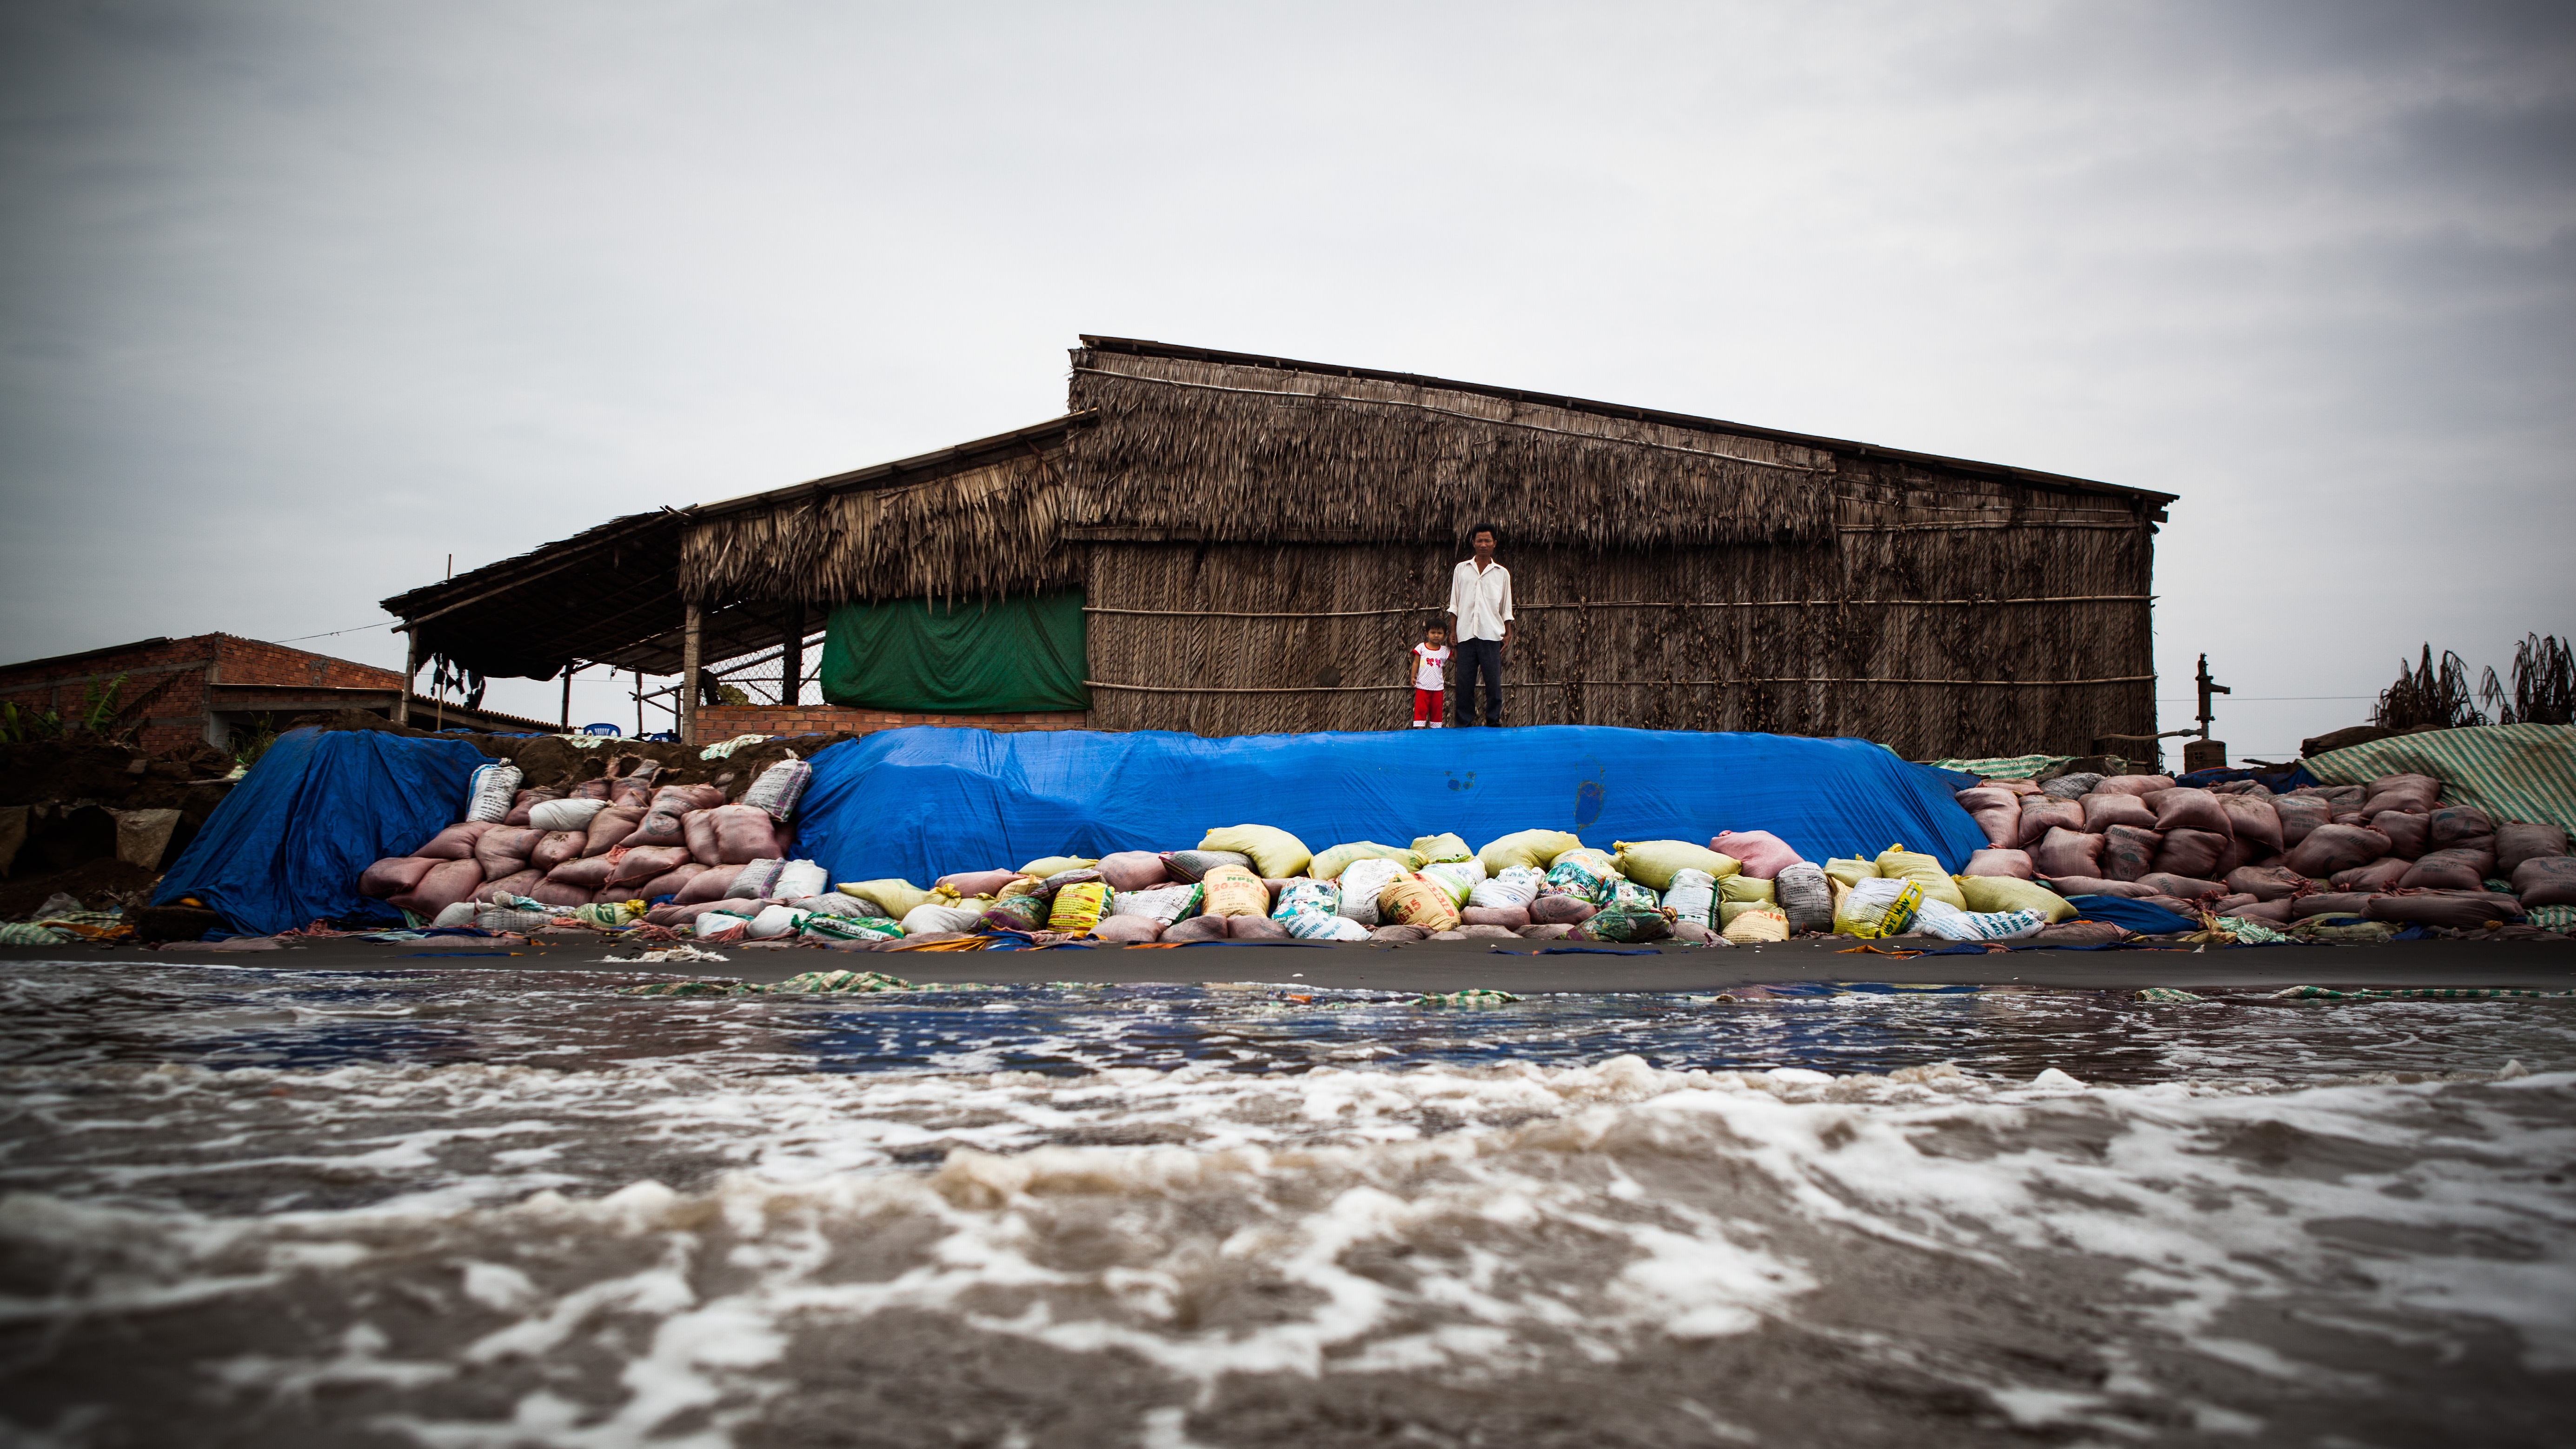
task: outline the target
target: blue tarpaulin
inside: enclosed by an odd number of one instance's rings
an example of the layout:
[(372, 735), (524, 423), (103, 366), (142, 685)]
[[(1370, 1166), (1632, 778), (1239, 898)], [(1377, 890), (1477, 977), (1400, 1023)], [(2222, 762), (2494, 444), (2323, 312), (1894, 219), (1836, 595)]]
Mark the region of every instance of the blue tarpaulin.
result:
[(836, 882), (899, 876), (926, 883), (947, 872), (1013, 867), (1046, 855), (1194, 847), (1209, 828), (1254, 822), (1289, 830), (1315, 850), (1364, 838), (1401, 846), (1418, 836), (1454, 831), (1474, 846), (1516, 830), (1547, 827), (1576, 833), (1588, 844), (1668, 838), (1704, 843), (1719, 830), (1771, 830), (1809, 859), (1878, 852), (1897, 842), (1934, 855), (1952, 872), (1987, 841), (1940, 774), (1863, 740), (1543, 725), (1503, 730), (1400, 731), (1204, 738), (1175, 732), (993, 732), (927, 726), (880, 732), (820, 751), (799, 811), (796, 853), (823, 864)]
[(395, 919), (392, 909), (357, 894), (358, 877), (375, 860), (412, 851), (463, 815), (470, 773), (490, 758), (466, 741), (416, 738), (375, 731), (325, 731), (305, 728), (282, 735), (226, 797), (163, 879), (152, 901), (161, 906), (193, 896), (245, 931), (266, 934), (360, 913)]

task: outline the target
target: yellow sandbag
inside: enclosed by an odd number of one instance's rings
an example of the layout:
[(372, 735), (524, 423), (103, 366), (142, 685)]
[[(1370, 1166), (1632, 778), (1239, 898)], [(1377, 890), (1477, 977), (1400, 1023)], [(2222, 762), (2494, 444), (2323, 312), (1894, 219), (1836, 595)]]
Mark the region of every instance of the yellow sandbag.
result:
[(1875, 863), (1881, 878), (1914, 880), (1922, 885), (1924, 898), (1939, 900), (1957, 909), (1966, 909), (1964, 898), (1956, 884), (1935, 858), (1926, 854), (1908, 851), (1900, 844), (1891, 846), (1877, 857)]
[(1698, 869), (1721, 881), (1739, 873), (1741, 863), (1733, 858), (1680, 839), (1641, 842), (1614, 842), (1615, 868), (1627, 878), (1659, 891), (1668, 890), (1674, 873), (1682, 869)]
[(1873, 939), (1905, 933), (1912, 925), (1923, 895), (1920, 883), (1911, 879), (1881, 879), (1859, 883), (1842, 894), (1835, 905), (1834, 933), (1864, 939)]
[(1380, 919), (1387, 923), (1417, 926), (1433, 933), (1457, 927), (1460, 917), (1447, 890), (1415, 873), (1395, 877), (1379, 894)]
[(1522, 866), (1544, 872), (1564, 853), (1582, 847), (1579, 837), (1562, 831), (1546, 830), (1527, 830), (1503, 836), (1484, 846), (1476, 853), (1489, 878), (1499, 877), (1504, 870), (1514, 866)]
[(1475, 857), (1475, 853), (1469, 848), (1463, 838), (1451, 832), (1416, 838), (1411, 843), (1411, 848), (1422, 856), (1426, 864), (1468, 860)]
[(1773, 880), (1735, 876), (1720, 882), (1719, 893), (1721, 902), (1766, 905), (1777, 905), (1776, 886)]
[(1748, 912), (1763, 910), (1777, 910), (1776, 906), (1757, 901), (1747, 900), (1743, 901), (1721, 901), (1717, 903), (1718, 923), (1722, 927)]
[(1052, 876), (1075, 870), (1089, 869), (1097, 865), (1097, 860), (1065, 856), (1042, 858), (1032, 861), (1020, 868), (1020, 874), (1043, 880)]
[(2011, 877), (1952, 877), (1967, 904), (1964, 909), (1979, 913), (2024, 910), (2036, 911), (2052, 924), (2071, 919), (2077, 915), (2077, 909), (2062, 896), (2034, 882)]
[(1087, 882), (1063, 887), (1056, 894), (1050, 911), (1047, 930), (1087, 936), (1095, 929), (1107, 905), (1110, 888), (1101, 882)]
[(1304, 843), (1287, 831), (1262, 825), (1246, 824), (1210, 830), (1199, 844), (1198, 849), (1236, 852), (1251, 857), (1263, 878), (1283, 879), (1304, 873), (1314, 857)]
[(1748, 905), (1742, 912), (1726, 923), (1720, 934), (1730, 942), (1742, 945), (1784, 941), (1789, 937), (1789, 925), (1785, 913), (1775, 908)]
[(907, 880), (888, 878), (861, 882), (840, 884), (837, 888), (840, 893), (877, 904), (892, 920), (899, 921), (919, 906), (932, 901), (934, 893), (914, 885)]
[(1270, 908), (1269, 894), (1261, 879), (1245, 867), (1226, 864), (1211, 868), (1203, 878), (1204, 893), (1202, 911), (1209, 916), (1268, 916)]
[(1874, 862), (1865, 858), (1830, 858), (1823, 867), (1828, 877), (1846, 887), (1853, 886), (1863, 880), (1879, 878), (1878, 868)]
[(1420, 851), (1384, 845), (1369, 840), (1336, 845), (1313, 857), (1305, 873), (1318, 880), (1337, 880), (1346, 867), (1357, 860), (1374, 858), (1395, 861), (1407, 872), (1418, 871), (1426, 862)]

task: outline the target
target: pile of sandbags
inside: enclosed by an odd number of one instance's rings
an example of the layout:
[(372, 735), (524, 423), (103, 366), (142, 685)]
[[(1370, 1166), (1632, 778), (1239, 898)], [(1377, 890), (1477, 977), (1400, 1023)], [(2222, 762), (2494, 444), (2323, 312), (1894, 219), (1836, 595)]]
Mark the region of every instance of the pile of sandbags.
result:
[(1971, 858), (1963, 878), (2043, 880), (2061, 895), (2112, 895), (2144, 899), (2188, 917), (2206, 912), (2280, 927), (2320, 914), (2349, 914), (2393, 924), (2416, 923), (2467, 929), (2516, 920), (2530, 907), (2576, 903), (2576, 870), (2564, 831), (2555, 825), (2494, 821), (2474, 805), (2440, 803), (2441, 783), (2424, 775), (2396, 774), (2361, 785), (2304, 787), (2279, 795), (2250, 779), (2197, 789), (2163, 776), (2078, 773), (2044, 782), (1989, 780), (1956, 794), (1991, 842)]

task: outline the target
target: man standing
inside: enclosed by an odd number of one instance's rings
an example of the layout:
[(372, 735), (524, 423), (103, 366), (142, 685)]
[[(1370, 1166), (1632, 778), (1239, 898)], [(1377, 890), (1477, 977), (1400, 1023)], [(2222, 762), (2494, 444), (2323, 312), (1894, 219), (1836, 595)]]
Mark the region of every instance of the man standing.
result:
[(1472, 727), (1477, 723), (1474, 708), (1475, 681), (1481, 676), (1485, 683), (1485, 726), (1502, 726), (1502, 658), (1512, 638), (1514, 616), (1509, 572), (1493, 560), (1498, 536), (1492, 526), (1479, 524), (1470, 533), (1473, 557), (1455, 566), (1447, 612), (1455, 617), (1454, 640), (1457, 697), (1455, 711), (1457, 727)]

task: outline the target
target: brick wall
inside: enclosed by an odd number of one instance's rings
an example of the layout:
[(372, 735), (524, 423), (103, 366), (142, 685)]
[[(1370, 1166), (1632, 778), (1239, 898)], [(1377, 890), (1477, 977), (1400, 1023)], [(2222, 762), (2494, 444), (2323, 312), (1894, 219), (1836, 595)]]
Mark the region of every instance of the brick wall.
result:
[(229, 684), (301, 685), (310, 687), (399, 689), (403, 683), (399, 672), (280, 645), (216, 633), (191, 643), (210, 644), (219, 664), (215, 682)]
[(167, 682), (146, 706), (135, 735), (138, 746), (151, 753), (203, 740), (208, 730), (209, 680), (235, 684), (398, 690), (402, 682), (398, 672), (279, 645), (217, 633), (170, 640), (135, 648), (110, 650), (67, 660), (0, 667), (0, 697), (24, 712), (41, 713), (50, 709), (68, 718), (79, 715), (87, 688), (125, 675), (120, 699), (128, 705)]
[(976, 714), (909, 714), (818, 705), (772, 706), (725, 706), (702, 706), (698, 712), (698, 735), (701, 743), (713, 743), (748, 733), (777, 735), (822, 734), (844, 731), (856, 734), (915, 725), (936, 725), (981, 728), (999, 732), (1090, 729), (1088, 712)]

